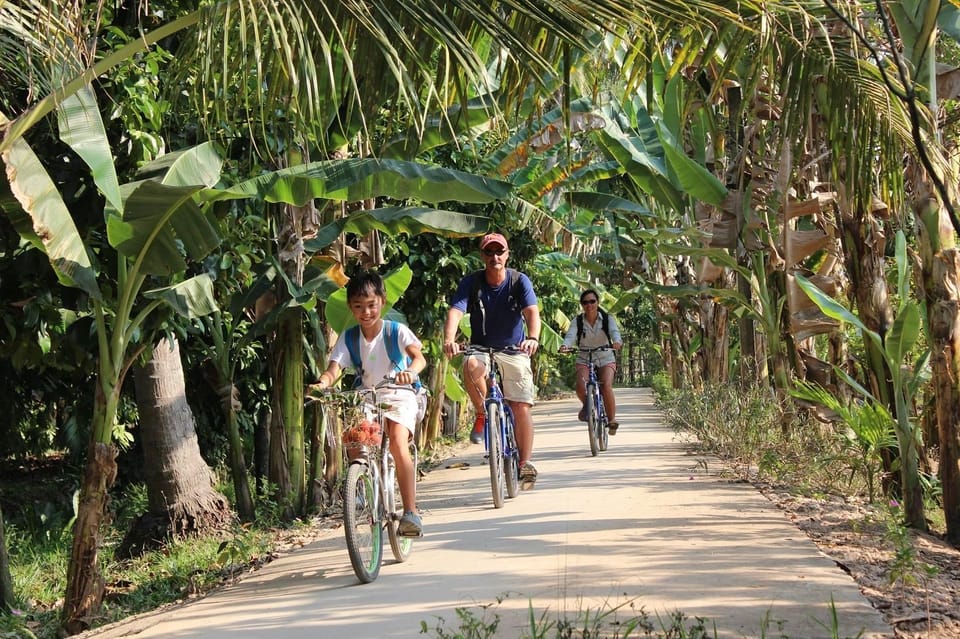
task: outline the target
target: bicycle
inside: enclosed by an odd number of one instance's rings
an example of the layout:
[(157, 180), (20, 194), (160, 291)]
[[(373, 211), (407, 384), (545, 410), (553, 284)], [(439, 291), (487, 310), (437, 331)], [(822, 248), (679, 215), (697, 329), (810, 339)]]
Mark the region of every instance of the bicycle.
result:
[(502, 508), (504, 501), (504, 490), (508, 498), (515, 498), (519, 492), (519, 450), (516, 442), (514, 414), (502, 393), (499, 381), (500, 372), (495, 355), (500, 352), (514, 354), (522, 352), (514, 346), (500, 349), (472, 344), (461, 349), (461, 353), (466, 356), (482, 354), (487, 356), (487, 393), (484, 400), (485, 422), (484, 434), (485, 446), (488, 457), (494, 508)]
[[(343, 415), (345, 422), (342, 447), (347, 467), (343, 499), (343, 518), (346, 543), (352, 567), (361, 583), (370, 583), (378, 577), (383, 559), (383, 533), (385, 529), (396, 562), (405, 562), (412, 551), (413, 538), (399, 534), (399, 522), (403, 514), (396, 474), (396, 464), (389, 448), (388, 432), (383, 426), (383, 407), (378, 401), (378, 392), (385, 389), (415, 390), (410, 386), (395, 385), (393, 378), (387, 378), (373, 388), (341, 391), (325, 389)], [(411, 440), (410, 447), (415, 469), (418, 462), (418, 453), (415, 443)]]
[(612, 349), (608, 346), (590, 348), (570, 348), (565, 352), (575, 352), (586, 353), (588, 358), (587, 368), (588, 372), (588, 377), (585, 384), (585, 408), (587, 416), (588, 432), (591, 452), (592, 456), (597, 456), (598, 451), (606, 451), (608, 447), (608, 421), (593, 356), (595, 352)]

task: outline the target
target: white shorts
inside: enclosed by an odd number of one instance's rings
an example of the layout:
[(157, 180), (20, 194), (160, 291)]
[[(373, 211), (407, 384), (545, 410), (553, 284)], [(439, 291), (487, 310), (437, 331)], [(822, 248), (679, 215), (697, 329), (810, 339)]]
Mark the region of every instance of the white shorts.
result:
[(383, 407), (383, 415), (385, 419), (389, 419), (407, 428), (411, 434), (415, 434), (416, 420), (418, 412), (418, 405), (415, 393), (405, 389), (381, 389), (377, 394), (378, 401)]

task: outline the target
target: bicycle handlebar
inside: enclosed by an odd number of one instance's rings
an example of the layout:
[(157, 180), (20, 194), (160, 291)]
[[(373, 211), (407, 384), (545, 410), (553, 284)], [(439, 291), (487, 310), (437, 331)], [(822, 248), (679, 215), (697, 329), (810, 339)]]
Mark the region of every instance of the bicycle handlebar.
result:
[(596, 347), (587, 348), (581, 347), (561, 347), (558, 352), (567, 353), (575, 353), (579, 352), (584, 353), (589, 353), (607, 350), (614, 350), (612, 346), (600, 346)]
[(525, 352), (517, 346), (497, 347), (491, 347), (473, 344), (463, 345), (458, 344), (459, 352), (461, 354), (471, 354), (476, 353), (493, 354), (498, 353), (517, 354)]
[[(393, 375), (387, 375), (373, 387), (365, 388), (357, 388), (343, 389), (330, 386), (322, 388), (308, 387), (309, 394), (304, 398), (306, 402), (322, 401), (324, 399), (337, 395), (358, 394), (362, 395), (374, 393), (378, 390), (387, 389), (402, 390), (416, 392), (412, 384), (396, 384), (396, 374)], [(414, 382), (419, 381), (419, 376), (414, 376)]]

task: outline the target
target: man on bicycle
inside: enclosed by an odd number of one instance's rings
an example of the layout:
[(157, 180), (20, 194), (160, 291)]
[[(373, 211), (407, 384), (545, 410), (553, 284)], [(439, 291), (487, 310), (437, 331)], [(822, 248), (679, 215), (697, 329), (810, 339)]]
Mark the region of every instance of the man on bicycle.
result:
[[(502, 373), (503, 393), (513, 413), (520, 459), (520, 480), (529, 483), (535, 482), (538, 473), (532, 462), (534, 431), (531, 410), (536, 395), (530, 359), (538, 349), (541, 324), (536, 295), (528, 276), (505, 267), (510, 253), (506, 238), (501, 233), (490, 233), (481, 238), (480, 248), (485, 268), (463, 278), (451, 300), (444, 329), (444, 352), (451, 357), (459, 353), (459, 345), (455, 342), (460, 321), (465, 313), (470, 313), (471, 343), (492, 348), (516, 347), (520, 352), (513, 354), (496, 354)], [(483, 442), (484, 414), (484, 399), (487, 393), (485, 357), (471, 356), (464, 361), (464, 382), (477, 415), (471, 435), (472, 443)]]
[[(622, 347), (622, 337), (615, 318), (599, 308), (599, 294), (594, 290), (590, 289), (581, 293), (580, 303), (583, 310), (570, 325), (560, 350), (566, 352), (581, 348), (593, 348), (609, 346), (618, 352)], [(613, 383), (616, 366), (615, 354), (611, 351), (599, 351), (594, 354), (593, 361), (597, 368), (597, 376), (608, 421), (608, 435), (615, 435), (619, 425), (616, 419), (616, 408)], [(576, 362), (577, 375), (576, 392), (582, 406), (578, 416), (581, 421), (587, 421), (585, 402), (586, 398), (586, 381), (588, 377), (588, 362), (586, 353), (579, 353)]]

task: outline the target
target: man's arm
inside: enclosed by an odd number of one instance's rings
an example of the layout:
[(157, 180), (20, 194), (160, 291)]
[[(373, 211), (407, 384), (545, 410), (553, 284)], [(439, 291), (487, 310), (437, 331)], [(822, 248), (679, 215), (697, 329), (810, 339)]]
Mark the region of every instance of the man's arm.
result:
[(456, 343), (456, 338), (460, 322), (465, 312), (453, 307), (449, 308), (444, 328), (444, 352), (449, 356), (453, 356), (457, 354), (458, 350)]

